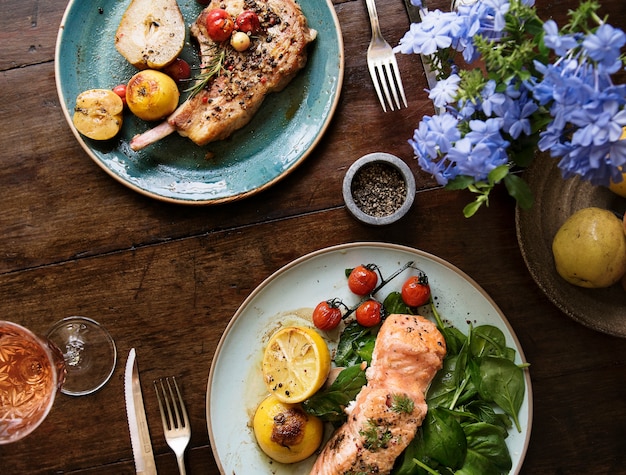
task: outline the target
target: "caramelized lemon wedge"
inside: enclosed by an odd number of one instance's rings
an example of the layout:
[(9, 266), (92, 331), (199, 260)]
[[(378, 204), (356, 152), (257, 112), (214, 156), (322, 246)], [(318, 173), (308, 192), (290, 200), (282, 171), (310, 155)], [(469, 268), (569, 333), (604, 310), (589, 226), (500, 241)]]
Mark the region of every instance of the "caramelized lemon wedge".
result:
[(304, 460), (314, 453), (320, 445), (323, 437), (324, 430), (322, 421), (316, 417), (305, 413), (299, 404), (286, 404), (279, 401), (274, 395), (270, 395), (261, 402), (254, 415), (253, 426), (255, 436), (258, 444), (265, 454), (277, 462), (286, 463), (294, 463)]

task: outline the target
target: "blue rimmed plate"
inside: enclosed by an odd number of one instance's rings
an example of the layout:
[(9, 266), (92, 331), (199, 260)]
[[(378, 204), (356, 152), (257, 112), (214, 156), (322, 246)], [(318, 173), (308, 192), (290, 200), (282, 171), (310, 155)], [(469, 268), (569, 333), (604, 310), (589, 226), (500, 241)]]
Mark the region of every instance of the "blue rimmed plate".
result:
[[(310, 26), (318, 31), (317, 39), (309, 46), (309, 59), (307, 65), (283, 91), (269, 96), (251, 122), (226, 140), (200, 147), (175, 133), (140, 152), (132, 151), (127, 143), (133, 136), (153, 126), (126, 113), (121, 133), (113, 141), (100, 142), (87, 139), (78, 133), (71, 120), (77, 95), (84, 90), (95, 88), (110, 88), (127, 81), (137, 71), (115, 50), (114, 39), (116, 30), (129, 2), (88, 2), (81, 0), (70, 0), (61, 23), (55, 52), (55, 70), (57, 90), (65, 116), (77, 140), (90, 157), (109, 175), (135, 191), (160, 200), (184, 204), (216, 204), (242, 199), (273, 185), (292, 171), (312, 152), (330, 123), (338, 102), (343, 79), (344, 65), (343, 41), (337, 16), (330, 0), (298, 0)], [(191, 24), (203, 8), (194, 0), (179, 0), (179, 6), (187, 24)], [(182, 57), (194, 66), (199, 64), (196, 49), (187, 38)]]

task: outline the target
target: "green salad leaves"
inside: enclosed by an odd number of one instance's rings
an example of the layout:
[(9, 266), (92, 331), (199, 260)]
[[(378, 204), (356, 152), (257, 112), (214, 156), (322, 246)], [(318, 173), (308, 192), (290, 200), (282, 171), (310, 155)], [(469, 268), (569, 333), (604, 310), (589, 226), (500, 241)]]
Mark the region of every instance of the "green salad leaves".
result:
[(443, 368), (438, 372), (429, 389), (426, 399), (429, 408), (427, 416), (415, 438), (399, 459), (392, 474), (399, 475), (454, 474), (459, 475), (497, 475), (508, 472), (513, 465), (505, 440), (511, 428), (522, 431), (518, 416), (525, 394), (524, 366), (515, 364), (515, 350), (507, 346), (505, 337), (501, 330), (491, 325), (471, 326), (467, 336), (454, 327), (445, 326), (435, 307), (431, 304), (432, 311), (448, 346)]

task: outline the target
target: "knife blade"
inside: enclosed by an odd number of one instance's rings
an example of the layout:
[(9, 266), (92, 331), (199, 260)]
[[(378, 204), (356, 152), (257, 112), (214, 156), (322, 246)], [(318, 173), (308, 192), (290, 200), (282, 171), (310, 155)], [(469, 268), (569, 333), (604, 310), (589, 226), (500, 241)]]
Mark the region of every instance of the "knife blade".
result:
[(142, 395), (138, 369), (136, 359), (136, 352), (133, 347), (129, 353), (125, 369), (124, 390), (126, 406), (127, 418), (136, 471), (137, 474), (152, 475), (156, 475), (157, 473), (146, 416)]
[[(429, 65), (430, 64), (426, 55), (420, 53), (420, 57), (426, 77), (429, 89), (432, 90), (437, 82), (436, 75)], [(405, 5), (407, 12), (409, 18), (412, 23), (418, 23), (422, 21), (422, 17), (423, 13), (422, 9), (412, 4), (410, 0), (404, 0)]]

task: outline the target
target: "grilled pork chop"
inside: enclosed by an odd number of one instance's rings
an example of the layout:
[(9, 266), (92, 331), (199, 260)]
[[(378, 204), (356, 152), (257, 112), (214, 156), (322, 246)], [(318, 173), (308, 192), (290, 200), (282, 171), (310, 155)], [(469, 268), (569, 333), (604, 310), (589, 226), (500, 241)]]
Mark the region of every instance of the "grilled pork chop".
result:
[(341, 475), (362, 473), (373, 474), (388, 474), (393, 467), (395, 460), (408, 445), (421, 425), (427, 411), (425, 392), (436, 373), (441, 367), (446, 351), (445, 340), (434, 324), (421, 316), (393, 314), (387, 317), (380, 330), (376, 340), (371, 366), (366, 370), (367, 383), (357, 396), (346, 423), (335, 432), (323, 449), (311, 471), (311, 475)]
[[(199, 145), (226, 138), (249, 122), (268, 94), (282, 90), (307, 63), (307, 45), (316, 38), (316, 31), (308, 27), (306, 18), (294, 0), (213, 0), (210, 4), (204, 9), (190, 28), (191, 34), (198, 40), (203, 74), (216, 64), (216, 55), (224, 54), (223, 70), (216, 76), (199, 92), (187, 100), (162, 124), (132, 139), (130, 148), (137, 150), (157, 141), (175, 130)], [(210, 39), (205, 26), (207, 12), (215, 8), (223, 8), (234, 18), (244, 10), (250, 10), (256, 12), (261, 22), (261, 31), (253, 36), (251, 47), (243, 52), (237, 52), (227, 42), (220, 44)]]

